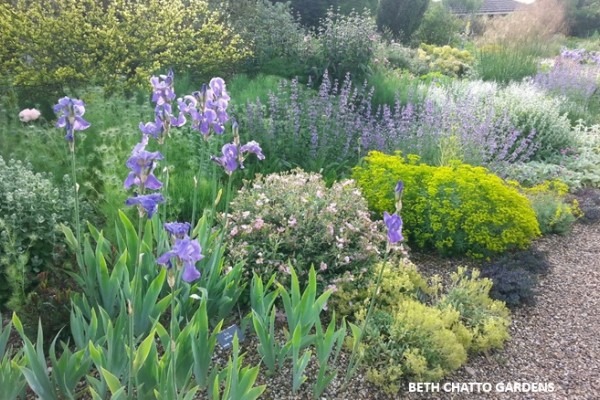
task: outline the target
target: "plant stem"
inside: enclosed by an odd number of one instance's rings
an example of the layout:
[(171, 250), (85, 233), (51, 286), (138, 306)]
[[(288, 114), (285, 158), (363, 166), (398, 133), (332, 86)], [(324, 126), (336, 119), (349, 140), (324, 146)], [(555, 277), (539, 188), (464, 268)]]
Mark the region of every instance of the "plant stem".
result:
[(372, 291), (368, 310), (360, 330), (358, 337), (354, 340), (352, 352), (348, 367), (344, 381), (344, 387), (348, 382), (358, 367), (360, 360), (357, 355), (359, 346), (367, 326), (376, 302), (376, 298), (379, 291), (384, 270), (387, 262), (389, 250), (389, 245), (386, 250), (385, 255), (380, 268), (375, 285)]
[[(129, 343), (130, 351), (129, 368), (128, 391), (128, 395), (131, 397), (133, 393), (133, 371), (135, 339), (134, 338), (134, 311), (133, 302), (135, 297), (134, 293), (136, 286), (135, 281), (133, 281), (131, 297), (128, 301), (129, 329)], [(140, 215), (138, 221), (138, 228), (137, 233), (138, 239), (137, 243), (135, 268), (133, 272), (133, 279), (135, 280), (139, 272), (141, 261), (141, 255), (143, 228), (143, 216)], [(132, 279), (131, 275), (129, 279)]]
[(170, 334), (171, 366), (173, 377), (173, 382), (174, 394), (173, 399), (177, 398), (177, 384), (176, 377), (177, 379), (176, 368), (176, 351), (175, 336), (174, 338), (177, 319), (175, 313), (175, 285), (173, 285), (171, 289), (171, 319)]
[(78, 186), (76, 176), (76, 165), (74, 144), (71, 148), (71, 161), (73, 185), (74, 192), (75, 212), (75, 226), (77, 242), (77, 253), (76, 255), (79, 267), (81, 272), (83, 272), (83, 259), (82, 252), (81, 231), (80, 216), (78, 194)]

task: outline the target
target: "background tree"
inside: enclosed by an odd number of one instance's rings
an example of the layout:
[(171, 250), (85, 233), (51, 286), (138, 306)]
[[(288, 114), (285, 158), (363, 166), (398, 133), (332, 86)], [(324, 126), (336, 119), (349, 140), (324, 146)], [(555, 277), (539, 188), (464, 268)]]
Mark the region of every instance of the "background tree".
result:
[(451, 11), (440, 2), (432, 3), (424, 15), (422, 21), (413, 38), (417, 45), (421, 43), (433, 44), (438, 46), (454, 44), (458, 41), (460, 33), (464, 28), (464, 22), (459, 18), (450, 12)]
[(567, 15), (567, 23), (569, 27), (569, 33), (574, 36), (583, 37), (590, 36), (596, 32), (600, 32), (600, 0), (564, 0), (565, 7)]
[(377, 25), (381, 31), (388, 30), (396, 37), (403, 41), (408, 41), (412, 35), (418, 28), (425, 12), (429, 5), (429, 0), (380, 0), (377, 15)]

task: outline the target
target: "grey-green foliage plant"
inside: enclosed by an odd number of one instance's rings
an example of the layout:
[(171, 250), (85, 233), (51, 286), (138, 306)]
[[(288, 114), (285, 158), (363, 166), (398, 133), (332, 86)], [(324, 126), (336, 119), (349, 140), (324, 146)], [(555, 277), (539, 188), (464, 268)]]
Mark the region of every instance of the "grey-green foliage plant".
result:
[(26, 366), (26, 360), (22, 350), (16, 351), (8, 344), (12, 329), (12, 323), (10, 320), (5, 327), (0, 313), (0, 388), (2, 388), (2, 393), (3, 399), (10, 400), (14, 400), (25, 397), (25, 390), (27, 383), (25, 377), (21, 372), (21, 368)]
[(49, 354), (51, 369), (47, 368), (46, 355), (43, 348), (44, 339), (41, 324), (39, 325), (35, 347), (25, 334), (22, 323), (14, 313), (12, 322), (24, 343), (24, 353), (27, 361), (20, 369), (31, 389), (42, 399), (55, 400), (63, 398), (72, 400), (76, 399), (75, 387), (84, 376), (88, 373), (91, 366), (91, 361), (83, 348), (73, 353), (66, 344), (62, 344), (62, 355), (57, 359), (56, 352), (56, 338), (51, 344)]
[(62, 240), (56, 228), (59, 223), (69, 223), (72, 199), (63, 188), (56, 186), (49, 175), (35, 173), (28, 164), (13, 160), (6, 161), (0, 156), (0, 226), (2, 227), (0, 235), (0, 305), (4, 304), (12, 295), (14, 297), (10, 308), (16, 309), (25, 303), (26, 294), (32, 285), (34, 276), (52, 265), (59, 265), (64, 258), (61, 254)]
[(340, 327), (336, 330), (336, 316), (334, 311), (332, 315), (331, 320), (325, 331), (324, 331), (320, 321), (317, 321), (316, 326), (315, 353), (319, 366), (318, 374), (313, 389), (313, 399), (320, 399), (323, 393), (327, 387), (336, 376), (338, 371), (335, 367), (337, 363), (347, 332), (345, 319), (343, 320)]
[[(337, 372), (329, 367), (329, 359), (334, 347), (336, 348), (333, 365), (337, 359), (345, 333), (345, 325), (335, 332), (335, 316), (324, 333), (320, 321), (321, 314), (332, 291), (328, 290), (317, 297), (316, 271), (312, 267), (310, 271), (307, 285), (303, 291), (300, 288), (299, 280), (294, 268), (290, 265), (291, 282), (289, 291), (282, 285), (278, 283), (276, 289), (269, 291), (275, 280), (275, 274), (264, 286), (261, 277), (254, 273), (250, 294), (253, 325), (259, 341), (258, 351), (270, 375), (274, 374), (278, 367), (281, 368), (286, 360), (290, 359), (292, 366), (292, 390), (295, 394), (306, 379), (305, 373), (313, 353), (309, 346), (314, 345), (319, 365), (319, 374), (315, 388), (315, 393), (323, 391), (335, 376)], [(275, 303), (280, 296), (282, 302), (288, 329), (284, 329), (284, 340), (281, 344), (276, 337), (275, 328), (276, 311)]]
[[(219, 374), (215, 376), (210, 384), (209, 391), (209, 397), (213, 400), (254, 400), (260, 398), (261, 394), (265, 391), (267, 385), (254, 386), (259, 372), (259, 366), (249, 367), (242, 367), (244, 356), (239, 354), (239, 341), (236, 333), (233, 340), (232, 357), (229, 361), (225, 369)], [(223, 383), (223, 389), (221, 392), (221, 383)]]
[(374, 20), (369, 11), (365, 10), (361, 13), (354, 11), (347, 15), (341, 14), (339, 10), (329, 9), (318, 27), (318, 40), (321, 50), (321, 66), (318, 70), (318, 78), (322, 75), (324, 71), (328, 70), (332, 77), (341, 80), (349, 73), (355, 81), (363, 79), (369, 71), (369, 66), (379, 38)]
[(262, 363), (266, 366), (268, 375), (274, 375), (278, 368), (281, 369), (289, 351), (289, 343), (280, 344), (275, 334), (275, 324), (277, 309), (273, 306), (279, 294), (279, 289), (277, 289), (267, 292), (273, 285), (275, 278), (275, 274), (264, 286), (260, 276), (254, 274), (251, 287), (250, 295), (252, 312), (251, 313), (253, 326), (258, 338), (259, 342), (257, 350), (262, 357)]

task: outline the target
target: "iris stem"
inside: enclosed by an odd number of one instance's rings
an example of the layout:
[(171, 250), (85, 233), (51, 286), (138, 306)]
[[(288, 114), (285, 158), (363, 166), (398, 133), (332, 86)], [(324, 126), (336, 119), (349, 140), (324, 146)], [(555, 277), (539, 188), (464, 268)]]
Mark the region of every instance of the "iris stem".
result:
[[(171, 331), (170, 338), (171, 362), (171, 366), (173, 377), (173, 381), (174, 395), (173, 399), (177, 399), (177, 384), (176, 377), (177, 379), (176, 368), (176, 355), (175, 334), (175, 330), (177, 322), (177, 317), (175, 314), (175, 284), (171, 289), (171, 325), (170, 329)], [(179, 279), (176, 280), (179, 281)]]
[(76, 175), (76, 162), (74, 144), (71, 148), (71, 161), (73, 185), (74, 192), (75, 212), (75, 226), (77, 242), (77, 252), (76, 256), (80, 270), (83, 274), (83, 261), (82, 250), (81, 233), (80, 212), (79, 208), (78, 191)]
[(390, 248), (388, 245), (379, 271), (375, 285), (371, 294), (368, 310), (360, 330), (358, 337), (354, 339), (351, 357), (349, 362), (344, 381), (344, 386), (346, 386), (356, 371), (360, 363), (361, 359), (358, 354), (359, 347), (362, 340), (377, 299), (377, 295), (379, 291), (383, 274), (387, 261)]

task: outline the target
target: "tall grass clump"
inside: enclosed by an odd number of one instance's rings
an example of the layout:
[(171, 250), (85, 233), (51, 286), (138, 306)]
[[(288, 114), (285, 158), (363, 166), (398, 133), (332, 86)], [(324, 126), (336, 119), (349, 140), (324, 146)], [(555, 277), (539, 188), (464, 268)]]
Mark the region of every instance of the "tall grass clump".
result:
[(486, 24), (484, 33), (479, 40), (480, 49), (476, 66), (477, 73), (483, 80), (492, 80), (505, 83), (511, 81), (517, 81), (527, 76), (535, 75), (537, 68), (537, 59), (552, 52), (551, 47), (553, 37), (558, 33), (563, 31), (565, 16), (564, 8), (558, 0), (540, 0), (504, 17), (499, 17), (489, 20)]

